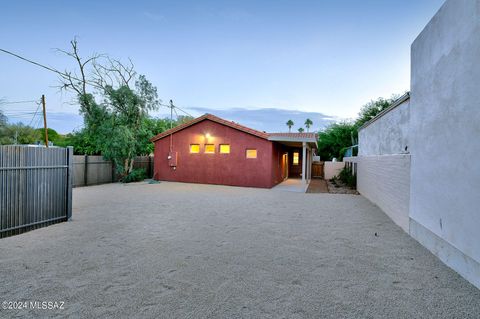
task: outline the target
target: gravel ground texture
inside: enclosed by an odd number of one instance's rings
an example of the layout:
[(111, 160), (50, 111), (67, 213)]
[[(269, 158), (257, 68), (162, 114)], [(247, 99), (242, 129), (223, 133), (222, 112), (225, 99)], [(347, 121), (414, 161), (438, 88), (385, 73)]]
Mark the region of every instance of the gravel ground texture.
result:
[(59, 224), (0, 240), (0, 301), (65, 301), (64, 309), (56, 310), (23, 309), (19, 310), (0, 310), (0, 317), (169, 318), (480, 318), (480, 292), (441, 262), (399, 228), (378, 208), (361, 196), (329, 194), (310, 194), (275, 192), (271, 190), (162, 182), (158, 184), (138, 183), (125, 185), (112, 184), (74, 189), (73, 221)]
[(345, 194), (356, 195), (360, 195), (358, 191), (355, 189), (353, 189), (344, 184), (341, 180), (337, 179), (336, 179), (334, 183), (331, 179), (326, 181), (327, 182), (328, 192), (332, 194)]

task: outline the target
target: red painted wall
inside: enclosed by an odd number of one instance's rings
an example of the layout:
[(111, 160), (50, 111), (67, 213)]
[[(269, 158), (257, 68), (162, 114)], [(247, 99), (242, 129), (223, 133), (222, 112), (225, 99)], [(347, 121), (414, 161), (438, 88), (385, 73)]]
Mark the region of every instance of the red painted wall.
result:
[[(168, 156), (170, 145), (170, 135), (155, 142), (154, 179), (159, 180), (210, 184), (270, 188), (282, 181), (278, 155), (278, 144), (243, 132), (209, 120), (205, 120), (172, 134), (172, 140), (173, 152), (177, 154), (177, 163), (176, 170), (169, 166)], [(204, 144), (215, 144), (215, 154), (204, 154)], [(230, 154), (219, 154), (219, 144), (230, 144)], [(246, 159), (246, 149), (257, 149), (257, 159)], [(190, 154), (190, 144), (200, 144), (200, 154)], [(208, 132), (210, 138), (205, 137)]]

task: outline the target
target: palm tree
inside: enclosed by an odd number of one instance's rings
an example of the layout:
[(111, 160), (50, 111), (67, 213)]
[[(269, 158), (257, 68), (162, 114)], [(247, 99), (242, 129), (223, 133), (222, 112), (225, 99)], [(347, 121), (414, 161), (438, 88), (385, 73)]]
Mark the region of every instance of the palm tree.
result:
[(311, 120), (307, 118), (305, 122), (305, 127), (307, 128), (307, 132), (309, 132), (309, 129), (312, 124), (313, 126), (313, 124), (312, 120)]
[(299, 133), (303, 133), (304, 131), (304, 130), (301, 126), (298, 130)]
[(289, 128), (289, 132), (291, 132), (291, 127), (294, 126), (294, 122), (292, 120), (288, 120), (286, 124)]

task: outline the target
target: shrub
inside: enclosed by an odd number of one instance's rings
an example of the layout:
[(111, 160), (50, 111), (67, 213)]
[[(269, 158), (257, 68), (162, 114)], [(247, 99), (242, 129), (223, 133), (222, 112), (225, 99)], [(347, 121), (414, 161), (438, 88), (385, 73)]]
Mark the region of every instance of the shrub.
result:
[(143, 181), (146, 177), (146, 170), (142, 168), (143, 169), (133, 169), (128, 175), (124, 176), (121, 180), (123, 183), (127, 183), (134, 182)]
[(338, 176), (341, 181), (349, 187), (353, 189), (356, 189), (356, 174), (352, 174), (352, 172), (350, 168), (344, 167)]

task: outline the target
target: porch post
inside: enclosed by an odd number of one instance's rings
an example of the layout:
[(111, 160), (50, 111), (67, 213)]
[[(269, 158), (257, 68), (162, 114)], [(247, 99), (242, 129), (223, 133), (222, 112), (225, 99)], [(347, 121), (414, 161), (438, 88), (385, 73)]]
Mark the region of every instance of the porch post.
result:
[(302, 183), (306, 184), (306, 163), (308, 159), (307, 160), (306, 151), (306, 142), (303, 142), (302, 145)]
[(308, 181), (311, 181), (311, 176), (312, 160), (312, 150), (309, 146), (308, 149), (308, 173), (307, 175)]

